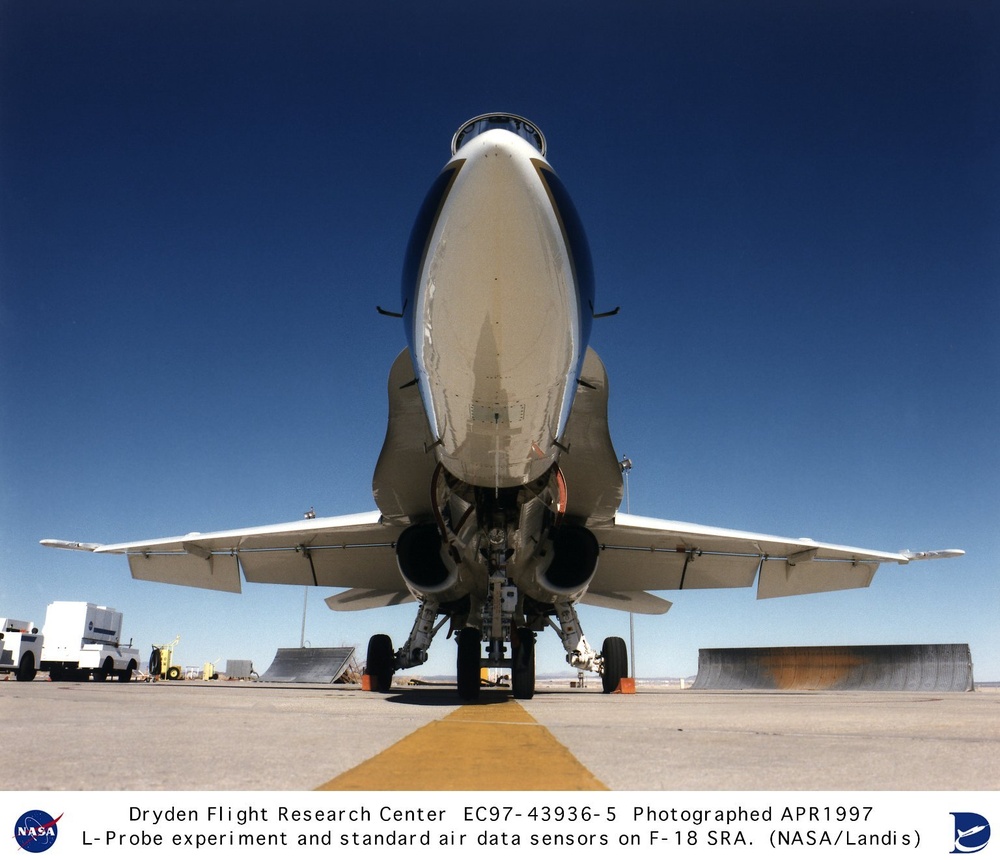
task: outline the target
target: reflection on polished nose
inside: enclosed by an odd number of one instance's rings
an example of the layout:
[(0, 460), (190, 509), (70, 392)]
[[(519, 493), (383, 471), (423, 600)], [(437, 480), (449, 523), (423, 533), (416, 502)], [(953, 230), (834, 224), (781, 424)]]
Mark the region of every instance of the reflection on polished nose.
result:
[(436, 452), (449, 471), (469, 483), (485, 486), (514, 486), (534, 480), (551, 466), (573, 392), (572, 382), (581, 357), (578, 291), (562, 225), (543, 175), (545, 165), (537, 148), (509, 130), (490, 128), (468, 138), (455, 159), (461, 165), (443, 201), (424, 258), (417, 290), (415, 351), (425, 400), (441, 448)]

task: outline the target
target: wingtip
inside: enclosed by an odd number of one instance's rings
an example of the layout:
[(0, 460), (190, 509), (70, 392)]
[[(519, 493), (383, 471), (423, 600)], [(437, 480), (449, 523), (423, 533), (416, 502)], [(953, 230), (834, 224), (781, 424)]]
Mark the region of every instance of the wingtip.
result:
[(84, 551), (92, 552), (98, 549), (102, 545), (95, 543), (87, 543), (75, 541), (67, 541), (52, 539), (43, 539), (38, 542), (43, 546), (60, 549)]
[(904, 550), (901, 554), (905, 556), (908, 560), (935, 560), (939, 559), (960, 557), (965, 555), (965, 551), (960, 549), (945, 549), (947, 550), (916, 551)]

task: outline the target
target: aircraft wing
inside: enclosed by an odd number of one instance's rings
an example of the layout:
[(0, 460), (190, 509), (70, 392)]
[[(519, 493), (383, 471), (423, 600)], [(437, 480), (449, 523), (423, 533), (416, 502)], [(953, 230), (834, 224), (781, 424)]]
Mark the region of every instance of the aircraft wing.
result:
[(117, 544), (100, 544), (45, 540), (40, 543), (51, 547), (127, 555), (133, 578), (237, 593), (241, 591), (240, 570), (247, 582), (329, 586), (366, 590), (370, 600), (377, 593), (382, 606), (401, 601), (408, 595), (397, 567), (394, 548), (402, 527), (386, 524), (378, 511), (347, 516), (306, 519), (288, 523), (253, 528), (207, 533), (191, 533), (183, 536)]
[[(703, 588), (751, 587), (757, 579), (758, 599), (864, 587), (868, 587), (880, 563), (962, 556), (963, 550), (886, 552), (623, 514), (618, 514), (610, 524), (592, 527), (601, 549), (600, 561), (583, 603), (645, 614), (661, 614), (669, 609), (670, 603), (645, 591)], [(395, 542), (405, 526), (388, 524), (378, 511), (354, 515), (300, 520), (283, 524), (115, 544), (103, 544), (42, 540), (45, 546), (127, 556), (133, 578), (237, 593), (241, 591), (240, 572), (248, 582), (313, 585), (351, 589), (328, 600), (332, 609), (347, 610), (396, 605), (412, 598), (403, 586), (395, 558)]]
[(886, 552), (817, 542), (807, 538), (795, 539), (623, 514), (618, 514), (612, 524), (591, 528), (601, 547), (600, 561), (588, 592), (593, 594), (703, 588), (751, 587), (756, 579), (758, 599), (867, 587), (881, 562), (905, 564), (915, 560), (952, 557), (965, 554), (960, 550)]

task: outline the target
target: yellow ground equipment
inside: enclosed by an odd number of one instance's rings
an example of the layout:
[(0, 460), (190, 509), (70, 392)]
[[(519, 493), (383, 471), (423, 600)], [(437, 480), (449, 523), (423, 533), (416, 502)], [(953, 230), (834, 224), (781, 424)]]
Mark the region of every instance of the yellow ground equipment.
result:
[(173, 651), (180, 639), (179, 634), (171, 643), (162, 645), (153, 645), (149, 661), (149, 674), (153, 680), (163, 679), (170, 680), (180, 680), (183, 676), (182, 666), (172, 664)]

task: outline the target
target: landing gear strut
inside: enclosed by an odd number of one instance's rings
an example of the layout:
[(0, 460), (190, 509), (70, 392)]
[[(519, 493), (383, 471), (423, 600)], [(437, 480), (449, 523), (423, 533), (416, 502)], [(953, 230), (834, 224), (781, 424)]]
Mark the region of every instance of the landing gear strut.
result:
[[(530, 698), (533, 693), (534, 681), (533, 634), (526, 630), (524, 640), (528, 644), (522, 649), (520, 669), (518, 665), (518, 645), (514, 646), (513, 660), (509, 659), (506, 644), (515, 640), (512, 630), (518, 599), (516, 587), (506, 574), (509, 555), (506, 530), (497, 526), (489, 532), (487, 558), (489, 575), (487, 592), (484, 600), (474, 600), (468, 624), (480, 623), (482, 627), (466, 626), (458, 632), (457, 677), (458, 694), (463, 700), (473, 701), (479, 698), (481, 666), (499, 667), (511, 666), (516, 698)], [(482, 656), (482, 641), (487, 643), (485, 661)]]
[(480, 688), (480, 676), (481, 644), (482, 634), (477, 628), (465, 627), (459, 631), (457, 639), (458, 643), (457, 666), (457, 688), (459, 697), (467, 701), (472, 701), (478, 699)]
[(605, 639), (601, 653), (596, 652), (589, 644), (582, 632), (574, 605), (568, 601), (559, 601), (554, 604), (557, 613), (558, 625), (549, 619), (549, 624), (558, 632), (567, 653), (567, 662), (578, 669), (596, 672), (602, 676), (602, 685), (604, 693), (613, 693), (623, 677), (627, 677), (628, 669), (627, 648), (623, 639), (614, 636)]

